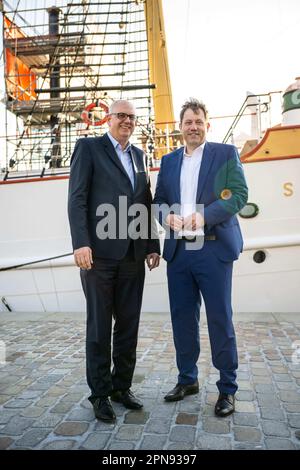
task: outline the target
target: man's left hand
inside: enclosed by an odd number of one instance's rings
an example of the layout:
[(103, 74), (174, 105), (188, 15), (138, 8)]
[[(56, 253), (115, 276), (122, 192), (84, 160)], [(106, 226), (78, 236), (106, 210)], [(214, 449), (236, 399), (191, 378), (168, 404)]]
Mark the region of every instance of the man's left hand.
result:
[(155, 253), (150, 253), (152, 254), (148, 254), (146, 259), (147, 265), (150, 271), (155, 268), (159, 266), (160, 261), (160, 257), (159, 254)]
[(194, 231), (199, 229), (203, 227), (205, 225), (203, 216), (200, 213), (196, 212), (184, 218), (183, 225), (183, 229), (186, 230)]

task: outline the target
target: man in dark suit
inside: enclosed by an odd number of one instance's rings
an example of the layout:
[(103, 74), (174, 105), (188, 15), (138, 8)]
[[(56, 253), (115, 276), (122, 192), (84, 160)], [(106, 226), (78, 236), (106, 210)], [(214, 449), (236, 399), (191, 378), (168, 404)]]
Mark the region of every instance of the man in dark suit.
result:
[(243, 246), (242, 236), (236, 214), (247, 202), (247, 187), (236, 147), (229, 145), (206, 142), (206, 135), (209, 128), (207, 111), (205, 105), (192, 98), (183, 105), (180, 116), (180, 126), (186, 146), (163, 157), (158, 177), (154, 203), (161, 206), (158, 212), (158, 220), (167, 230), (163, 256), (167, 262), (168, 283), (172, 323), (177, 365), (179, 370), (178, 383), (165, 397), (165, 401), (174, 401), (183, 399), (185, 395), (199, 393), (197, 361), (200, 353), (199, 330), (199, 316), (202, 294), (205, 304), (213, 363), (220, 373), (220, 380), (216, 383), (220, 394), (215, 407), (216, 416), (226, 416), (234, 411), (234, 395), (237, 389), (236, 376), (238, 361), (235, 334), (232, 321), (231, 290), (233, 261), (238, 258)]
[[(87, 303), (87, 326), (86, 349), (87, 381), (91, 391), (89, 399), (93, 405), (96, 418), (106, 421), (115, 421), (115, 415), (109, 397), (130, 409), (140, 409), (143, 405), (130, 389), (135, 366), (137, 338), (145, 273), (145, 258), (150, 270), (159, 265), (159, 242), (150, 212), (152, 200), (144, 152), (128, 142), (134, 130), (136, 122), (135, 108), (131, 102), (120, 100), (113, 103), (110, 108), (108, 120), (109, 132), (102, 137), (78, 139), (72, 156), (70, 177), (68, 210), (76, 266), (80, 267), (81, 280)], [(132, 209), (134, 204), (147, 209), (145, 217), (138, 220)], [(111, 344), (112, 316), (115, 321), (113, 331), (113, 368), (111, 372)], [(146, 236), (139, 236), (139, 230), (146, 227)]]

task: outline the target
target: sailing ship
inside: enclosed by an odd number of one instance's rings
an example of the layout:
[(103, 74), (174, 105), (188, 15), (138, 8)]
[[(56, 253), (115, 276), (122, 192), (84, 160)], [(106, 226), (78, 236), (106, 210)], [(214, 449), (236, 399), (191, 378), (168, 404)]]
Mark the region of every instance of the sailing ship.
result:
[[(74, 264), (66, 210), (70, 155), (77, 139), (105, 133), (106, 112), (110, 103), (117, 98), (131, 99), (136, 103), (139, 119), (134, 142), (145, 150), (149, 157), (152, 189), (155, 185), (161, 156), (181, 145), (181, 137), (174, 119), (161, 0), (109, 1), (103, 2), (76, 0), (55, 7), (52, 0), (31, 8), (30, 2), (19, 0), (13, 4), (2, 1), (3, 41), (5, 68), (5, 159), (0, 179), (0, 193), (2, 224), (0, 236), (0, 310), (51, 312), (83, 311), (85, 307), (78, 271)], [(248, 96), (224, 139), (239, 146), (249, 188), (249, 202), (239, 215), (245, 242), (244, 250), (234, 269), (233, 307), (236, 312), (297, 312), (300, 307), (300, 211), (298, 201), (300, 182), (300, 83), (299, 79), (283, 94), (283, 121), (270, 126), (270, 115), (274, 94)], [(160, 267), (146, 276), (143, 310), (149, 312), (169, 312), (165, 262)], [(238, 136), (238, 126), (249, 114), (252, 127), (248, 136)], [(268, 115), (268, 125), (262, 128)], [(162, 241), (165, 233), (160, 229)]]

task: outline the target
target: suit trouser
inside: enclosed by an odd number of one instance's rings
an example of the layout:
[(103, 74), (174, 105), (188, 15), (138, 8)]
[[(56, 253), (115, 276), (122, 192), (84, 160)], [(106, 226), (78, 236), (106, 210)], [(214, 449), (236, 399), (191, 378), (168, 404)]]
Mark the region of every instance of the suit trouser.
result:
[[(131, 386), (136, 360), (136, 352), (138, 329), (142, 299), (145, 273), (144, 261), (135, 261), (130, 251), (123, 260), (118, 260), (99, 258), (94, 258), (92, 270), (81, 270), (81, 280), (87, 303), (86, 359), (87, 381), (91, 391), (90, 401), (94, 401), (96, 397), (106, 397), (114, 390), (127, 390)], [(111, 372), (111, 347), (112, 317), (115, 321), (113, 331), (113, 369)]]
[(199, 322), (201, 299), (201, 293), (205, 303), (208, 328), (213, 364), (220, 372), (220, 380), (216, 383), (220, 392), (233, 394), (237, 391), (236, 372), (238, 361), (235, 333), (232, 321), (231, 292), (233, 263), (220, 261), (212, 249), (212, 241), (205, 241), (202, 249), (194, 250), (186, 249), (187, 243), (191, 249), (192, 244), (181, 239), (177, 243), (176, 253), (172, 261), (168, 263), (167, 271), (172, 323), (177, 365), (179, 372), (178, 383), (187, 384), (193, 383), (198, 377), (197, 361), (200, 353)]

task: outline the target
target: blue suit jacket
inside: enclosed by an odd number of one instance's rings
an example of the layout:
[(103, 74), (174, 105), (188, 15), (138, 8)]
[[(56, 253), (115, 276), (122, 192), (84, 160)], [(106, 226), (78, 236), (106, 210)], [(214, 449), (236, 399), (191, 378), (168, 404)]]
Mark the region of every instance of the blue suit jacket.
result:
[[(237, 259), (243, 247), (242, 235), (236, 215), (247, 202), (248, 190), (237, 149), (231, 145), (206, 142), (204, 150), (199, 174), (196, 203), (204, 205), (204, 216), (205, 224), (204, 231), (206, 235), (215, 235), (216, 239), (211, 246), (220, 260), (231, 261)], [(183, 147), (161, 158), (161, 165), (158, 177), (155, 196), (153, 203), (161, 206), (160, 211), (156, 210), (157, 217), (161, 225), (165, 226), (164, 222), (170, 211), (168, 207), (174, 204), (180, 204), (180, 176), (183, 157)], [(166, 261), (171, 261), (175, 253), (177, 241), (174, 236), (174, 232), (170, 231), (170, 238), (165, 240), (163, 256)], [(228, 199), (224, 197), (224, 190), (228, 190), (227, 194)]]

